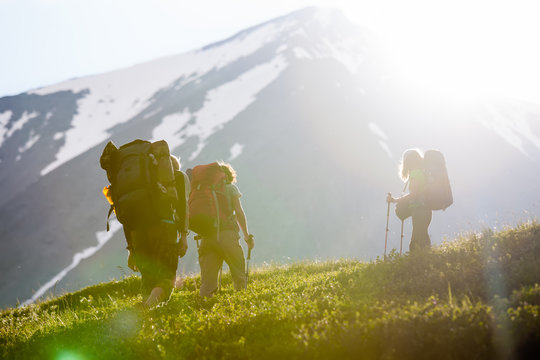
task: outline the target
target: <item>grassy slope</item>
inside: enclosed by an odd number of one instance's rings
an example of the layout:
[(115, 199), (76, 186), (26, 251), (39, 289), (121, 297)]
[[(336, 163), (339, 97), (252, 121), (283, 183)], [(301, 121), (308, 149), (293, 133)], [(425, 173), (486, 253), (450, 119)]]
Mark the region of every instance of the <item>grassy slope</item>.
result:
[(144, 313), (137, 311), (134, 305), (142, 299), (138, 295), (139, 279), (135, 277), (90, 287), (65, 296), (21, 309), (6, 310), (1, 313), (0, 354), (3, 358), (76, 359), (163, 358), (258, 358), (265, 359), (298, 358), (469, 359), (526, 358), (540, 353), (540, 224), (532, 223), (495, 233), (490, 231), (458, 239), (424, 254), (399, 256), (393, 253), (386, 261), (367, 263), (350, 260), (275, 266), (258, 269), (251, 274), (249, 290), (233, 293), (229, 276), (224, 276), (224, 291), (212, 299), (201, 299), (194, 291), (200, 280), (196, 277), (187, 279), (185, 287), (174, 292), (169, 303)]

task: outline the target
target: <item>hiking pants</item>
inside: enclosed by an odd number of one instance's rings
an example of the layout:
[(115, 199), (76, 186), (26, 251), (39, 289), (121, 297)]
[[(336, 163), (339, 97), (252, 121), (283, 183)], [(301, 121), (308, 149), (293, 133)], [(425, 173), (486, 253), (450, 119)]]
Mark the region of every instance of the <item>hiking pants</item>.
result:
[(131, 231), (131, 236), (135, 263), (141, 273), (142, 279), (142, 289), (143, 297), (147, 297), (154, 287), (161, 287), (164, 291), (164, 296), (168, 298), (172, 291), (178, 263), (178, 258), (176, 248), (177, 233), (176, 226), (168, 223), (157, 222), (153, 224)]
[(412, 235), (409, 247), (410, 252), (416, 251), (422, 249), (426, 249), (430, 248), (431, 244), (430, 239), (428, 232), (428, 228), (432, 219), (432, 210), (424, 206), (420, 206), (412, 209)]
[(246, 288), (246, 284), (245, 263), (243, 250), (239, 242), (240, 237), (237, 231), (227, 230), (221, 230), (219, 234), (219, 243), (216, 235), (208, 237), (203, 237), (201, 243), (199, 250), (199, 262), (201, 270), (201, 279), (200, 296), (210, 297), (218, 290), (218, 275), (224, 261), (228, 264), (232, 278), (235, 290), (241, 290)]

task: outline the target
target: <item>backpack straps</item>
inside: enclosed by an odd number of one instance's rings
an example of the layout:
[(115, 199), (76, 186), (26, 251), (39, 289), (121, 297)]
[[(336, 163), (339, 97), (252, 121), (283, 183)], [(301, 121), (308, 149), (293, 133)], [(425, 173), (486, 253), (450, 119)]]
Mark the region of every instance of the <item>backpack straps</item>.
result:
[(411, 179), (407, 179), (407, 182), (406, 182), (402, 191), (402, 193), (405, 193), (406, 190), (408, 185), (409, 185), (409, 180)]
[(109, 219), (111, 215), (114, 210), (114, 205), (112, 204), (111, 203), (106, 220), (106, 226), (107, 232), (110, 230)]

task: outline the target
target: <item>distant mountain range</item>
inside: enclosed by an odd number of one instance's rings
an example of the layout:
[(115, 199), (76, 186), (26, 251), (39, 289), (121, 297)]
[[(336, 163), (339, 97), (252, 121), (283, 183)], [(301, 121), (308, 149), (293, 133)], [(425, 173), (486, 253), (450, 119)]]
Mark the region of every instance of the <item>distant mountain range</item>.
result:
[[(412, 147), (440, 149), (445, 155), (456, 202), (444, 212), (435, 212), (430, 231), (434, 244), (458, 233), (527, 220), (540, 214), (539, 178), (540, 174), (540, 110), (536, 105), (505, 99), (486, 98), (468, 102), (413, 94), (406, 85), (395, 83), (376, 40), (367, 31), (355, 27), (337, 10), (307, 8), (250, 28), (220, 42), (186, 53), (99, 75), (75, 79), (0, 100), (0, 305), (9, 307), (47, 292), (59, 293), (127, 274), (125, 242), (118, 222), (109, 233), (104, 232), (108, 204), (100, 191), (108, 182), (98, 159), (107, 140), (119, 145), (137, 138), (168, 141), (175, 155), (180, 155), (183, 168), (218, 160), (229, 161), (238, 172), (238, 183), (251, 232), (257, 237), (252, 261), (261, 267), (265, 262), (284, 262), (305, 258), (348, 257), (372, 259), (383, 253), (386, 216), (386, 192), (400, 193), (403, 186), (396, 173), (402, 151)], [(179, 273), (198, 271), (195, 241), (191, 241), (187, 256), (180, 261)], [(391, 221), (390, 247), (399, 247), (399, 222), (393, 215)], [(410, 224), (405, 227), (407, 249)]]

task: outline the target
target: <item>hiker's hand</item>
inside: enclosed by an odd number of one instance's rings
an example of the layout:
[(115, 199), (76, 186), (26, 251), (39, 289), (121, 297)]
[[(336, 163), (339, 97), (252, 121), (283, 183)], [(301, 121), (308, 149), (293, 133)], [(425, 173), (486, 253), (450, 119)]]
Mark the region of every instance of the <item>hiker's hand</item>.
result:
[(388, 193), (386, 201), (389, 203), (393, 203), (396, 202), (396, 199), (392, 197), (390, 193)]
[(183, 257), (186, 253), (188, 248), (187, 237), (187, 233), (183, 232), (182, 231), (178, 251), (178, 255), (179, 257)]
[(248, 248), (249, 250), (253, 249), (254, 245), (254, 235), (250, 234), (249, 234), (247, 238), (245, 238), (246, 244), (247, 242)]
[(138, 272), (139, 271), (135, 263), (135, 261), (134, 257), (130, 251), (128, 255), (128, 259), (127, 261), (128, 263), (128, 267), (132, 270), (136, 272)]

